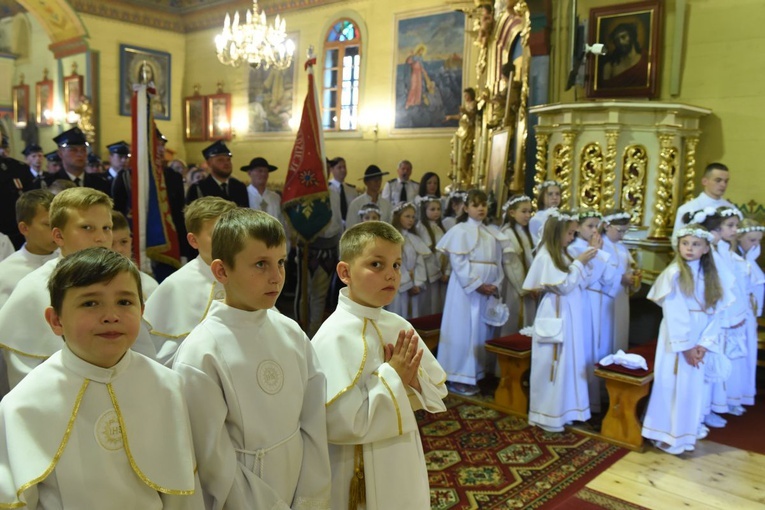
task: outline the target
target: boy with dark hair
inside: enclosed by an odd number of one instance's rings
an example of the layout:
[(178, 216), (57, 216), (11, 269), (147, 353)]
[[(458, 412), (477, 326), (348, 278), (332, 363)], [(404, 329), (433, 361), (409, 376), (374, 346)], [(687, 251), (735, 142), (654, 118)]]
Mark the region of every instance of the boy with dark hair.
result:
[(63, 348), (45, 361), (0, 402), (0, 508), (90, 508), (107, 509), (142, 508), (203, 509), (203, 504), (198, 482), (187, 408), (182, 395), (182, 379), (171, 371), (130, 350), (139, 333), (143, 304), (138, 270), (128, 259), (104, 247), (92, 247), (61, 259), (47, 284), (51, 306), (45, 310), (45, 318), (53, 332), (64, 339)]
[(320, 369), (310, 342), (297, 323), (273, 309), (284, 284), (286, 251), (286, 236), (279, 221), (262, 211), (240, 208), (222, 214), (212, 234), (212, 273), (225, 289), (225, 301), (212, 301), (208, 315), (188, 336), (178, 350), (172, 368), (184, 377), (194, 440), (199, 460), (199, 474), (207, 508), (258, 509), (335, 509), (329, 505), (330, 479), (325, 408), (326, 381)]
[(16, 218), (19, 230), (26, 240), (24, 245), (18, 250), (0, 263), (0, 309), (7, 300), (13, 290), (22, 278), (56, 256), (55, 251), (57, 247), (52, 236), (49, 215), (49, 208), (54, 195), (46, 190), (37, 189), (23, 193), (16, 203)]
[(225, 293), (222, 285), (217, 282), (210, 270), (212, 259), (211, 250), (213, 230), (221, 215), (237, 207), (235, 203), (219, 197), (207, 196), (195, 200), (185, 208), (184, 213), (188, 243), (200, 253), (197, 257), (166, 278), (147, 301), (144, 317), (151, 326), (151, 335), (157, 351), (157, 360), (167, 366), (171, 366), (178, 347), (195, 326), (204, 319), (213, 301), (224, 299)]
[(340, 242), (340, 259), (336, 272), (347, 288), (341, 290), (337, 309), (322, 325), (312, 342), (327, 378), (327, 424), (332, 472), (332, 509), (357, 508), (358, 503), (366, 501), (367, 509), (421, 509), (430, 507), (428, 475), (414, 411), (422, 408), (432, 413), (445, 411), (446, 374), (406, 320), (383, 309), (396, 297), (401, 278), (403, 236), (392, 226), (382, 222), (371, 221), (358, 224), (346, 231)]

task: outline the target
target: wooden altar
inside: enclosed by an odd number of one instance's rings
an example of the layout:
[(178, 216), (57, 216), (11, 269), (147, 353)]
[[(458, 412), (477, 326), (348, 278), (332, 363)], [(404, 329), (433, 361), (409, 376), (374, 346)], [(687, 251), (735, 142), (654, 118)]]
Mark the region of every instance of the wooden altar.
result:
[(587, 207), (602, 211), (617, 207), (631, 214), (631, 227), (624, 241), (635, 255), (647, 281), (652, 281), (672, 258), (670, 240), (677, 208), (695, 196), (696, 165), (696, 148), (701, 137), (700, 119), (712, 112), (708, 109), (684, 104), (647, 101), (606, 100), (594, 102), (543, 105), (530, 108), (530, 112), (539, 116), (536, 134), (537, 147), (534, 180), (536, 192), (545, 179), (555, 179), (562, 183), (562, 207)]

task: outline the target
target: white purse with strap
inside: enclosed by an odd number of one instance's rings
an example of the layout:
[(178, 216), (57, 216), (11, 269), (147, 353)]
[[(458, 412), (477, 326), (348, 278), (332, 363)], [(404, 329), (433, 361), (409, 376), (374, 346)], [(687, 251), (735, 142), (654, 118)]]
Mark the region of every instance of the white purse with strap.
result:
[(538, 343), (549, 344), (559, 344), (563, 342), (563, 320), (560, 316), (559, 309), (559, 302), (560, 298), (557, 294), (555, 297), (556, 303), (556, 318), (548, 318), (536, 317), (534, 321), (534, 338)]

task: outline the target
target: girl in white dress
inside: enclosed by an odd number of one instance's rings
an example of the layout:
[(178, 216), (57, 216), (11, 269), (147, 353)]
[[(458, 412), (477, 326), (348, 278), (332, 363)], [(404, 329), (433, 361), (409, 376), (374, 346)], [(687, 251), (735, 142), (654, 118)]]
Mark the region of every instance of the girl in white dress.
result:
[[(484, 315), (490, 296), (497, 294), (503, 278), (502, 265), (502, 243), (505, 239), (496, 228), (483, 224), (488, 213), (486, 192), (473, 189), (468, 194), (466, 211), (464, 219), (447, 232), (437, 245), (438, 250), (448, 254), (452, 271), (449, 279), (440, 332), (438, 360), (446, 372), (450, 390), (461, 395), (476, 395), (479, 391), (476, 383), (484, 377), (487, 360), (484, 343), (494, 336), (494, 328), (484, 321)], [(493, 362), (489, 370), (493, 371)]]
[(560, 207), (562, 188), (560, 183), (554, 180), (546, 180), (541, 185), (537, 197), (537, 212), (531, 219), (529, 225), (530, 232), (535, 246), (538, 245), (541, 239), (545, 223), (551, 211)]
[(746, 363), (742, 370), (742, 380), (743, 384), (742, 397), (742, 405), (749, 406), (753, 405), (756, 393), (756, 376), (758, 345), (757, 330), (757, 317), (762, 316), (765, 286), (765, 275), (757, 262), (761, 249), (760, 245), (765, 229), (754, 220), (747, 218), (739, 223), (737, 238), (737, 247), (738, 251), (748, 263), (750, 268), (750, 277), (746, 293), (748, 297), (748, 303), (746, 323), (747, 347)]
[(532, 210), (531, 198), (525, 195), (515, 195), (506, 202), (502, 209), (505, 216), (505, 222), (501, 229), (502, 233), (508, 238), (508, 242), (503, 251), (503, 266), (505, 278), (502, 295), (509, 310), (509, 318), (501, 330), (500, 336), (505, 336), (516, 333), (522, 328), (532, 324), (535, 316), (537, 294), (533, 292), (527, 292), (523, 290), (523, 283), (533, 260), (533, 242), (529, 229), (529, 222), (531, 218)]
[(392, 225), (401, 232), (405, 239), (405, 243), (402, 249), (401, 282), (396, 298), (386, 308), (404, 318), (414, 318), (421, 316), (421, 298), (427, 284), (427, 274), (424, 257), (432, 255), (426, 244), (412, 231), (416, 222), (416, 206), (410, 202), (401, 202), (393, 210)]
[(714, 237), (699, 224), (690, 224), (676, 231), (678, 245), (676, 259), (659, 275), (647, 297), (662, 307), (663, 317), (660, 328), (654, 368), (654, 381), (642, 429), (643, 436), (654, 441), (657, 447), (668, 453), (676, 455), (693, 450), (696, 440), (707, 436), (709, 430), (702, 424), (704, 392), (706, 392), (704, 362), (708, 349), (716, 349), (719, 342), (719, 324), (717, 318), (721, 309), (725, 306), (723, 289), (711, 251)]
[(467, 196), (467, 192), (457, 191), (453, 191), (450, 195), (443, 214), (442, 224), (447, 231), (453, 227), (457, 223), (457, 219), (464, 213), (465, 203)]
[[(546, 224), (538, 251), (523, 285), (524, 290), (542, 293), (535, 319), (531, 359), (529, 423), (550, 432), (562, 432), (565, 425), (577, 420), (586, 421), (591, 417), (586, 373), (587, 363), (584, 346), (583, 313), (582, 306), (584, 290), (588, 282), (589, 272), (586, 265), (597, 255), (597, 248), (591, 247), (575, 258), (570, 255), (567, 248), (573, 240), (578, 226), (577, 216), (569, 212), (556, 210), (551, 213)], [(542, 323), (552, 326), (542, 330)]]
[(604, 294), (602, 303), (600, 336), (604, 349), (610, 352), (627, 351), (629, 347), (629, 299), (630, 293), (639, 289), (641, 280), (640, 271), (633, 269), (635, 262), (622, 240), (629, 228), (631, 215), (619, 209), (615, 209), (605, 212), (600, 228), (604, 243), (603, 249), (610, 255), (609, 263), (615, 268), (615, 273), (610, 286), (604, 286), (603, 290)]
[(381, 221), (381, 209), (377, 204), (373, 203), (368, 203), (361, 207), (358, 212), (359, 216), (360, 222), (373, 221)]
[(423, 308), (422, 315), (442, 313), (446, 292), (446, 282), (448, 282), (450, 271), (447, 256), (437, 251), (436, 246), (446, 231), (441, 221), (441, 201), (439, 197), (431, 195), (421, 199), (418, 197), (420, 212), (420, 220), (416, 227), (416, 232), (429, 248), (433, 255), (425, 258), (428, 283), (421, 302)]
[(583, 296), (582, 309), (583, 313), (582, 318), (583, 338), (587, 363), (587, 372), (591, 411), (600, 413), (603, 381), (594, 374), (595, 364), (601, 359), (612, 352), (609, 346), (605, 345), (601, 338), (601, 310), (603, 306), (604, 288), (610, 287), (616, 268), (611, 265), (610, 255), (602, 250), (604, 243), (598, 229), (602, 216), (599, 212), (592, 209), (581, 209), (578, 214), (579, 225), (576, 238), (569, 247), (569, 252), (572, 257), (577, 257), (591, 247), (598, 249), (598, 256), (592, 259), (587, 265), (589, 277)]

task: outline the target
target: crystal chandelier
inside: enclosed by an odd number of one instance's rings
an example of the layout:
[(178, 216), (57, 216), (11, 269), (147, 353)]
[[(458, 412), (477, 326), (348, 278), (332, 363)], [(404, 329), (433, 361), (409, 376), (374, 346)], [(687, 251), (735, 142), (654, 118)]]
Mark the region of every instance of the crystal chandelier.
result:
[(246, 21), (243, 25), (239, 23), (239, 12), (235, 13), (232, 24), (228, 12), (225, 18), (223, 31), (215, 37), (218, 58), (223, 64), (237, 67), (243, 63), (247, 63), (254, 68), (266, 68), (272, 67), (282, 70), (287, 68), (291, 63), (295, 47), (293, 42), (286, 37), (286, 22), (277, 14), (273, 26), (268, 26), (265, 13), (260, 10), (257, 0), (253, 0), (253, 6), (251, 11), (246, 11)]

